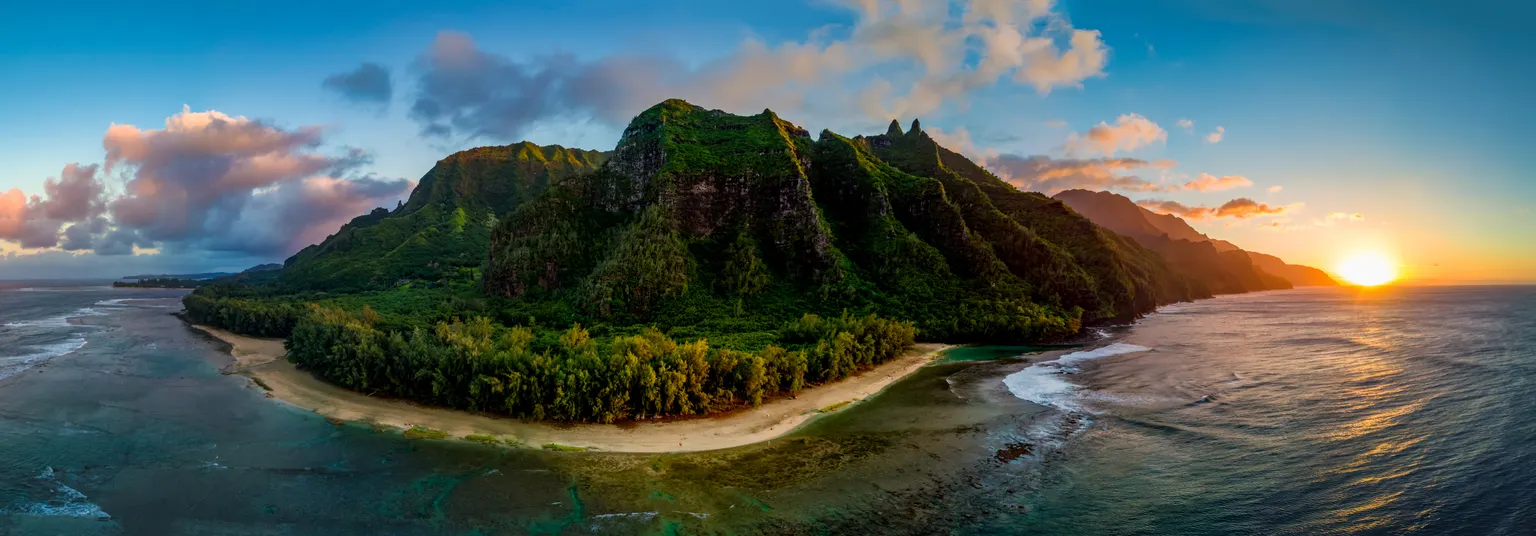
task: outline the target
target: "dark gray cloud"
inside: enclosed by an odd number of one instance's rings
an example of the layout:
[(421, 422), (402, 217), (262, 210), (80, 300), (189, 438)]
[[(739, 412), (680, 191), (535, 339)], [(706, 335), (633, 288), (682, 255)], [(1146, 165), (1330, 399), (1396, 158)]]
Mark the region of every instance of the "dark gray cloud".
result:
[(481, 51), (467, 35), (444, 31), (415, 62), (417, 95), (408, 115), (420, 124), (422, 136), (447, 138), (454, 135), (498, 140), (514, 140), (534, 123), (563, 114), (602, 113), (606, 97), (590, 86), (603, 84), (602, 73), (567, 56), (552, 56), (521, 62)]
[(377, 63), (365, 62), (354, 70), (331, 75), (322, 82), (322, 88), (335, 92), (350, 102), (387, 107), (393, 95), (393, 81), (387, 69)]

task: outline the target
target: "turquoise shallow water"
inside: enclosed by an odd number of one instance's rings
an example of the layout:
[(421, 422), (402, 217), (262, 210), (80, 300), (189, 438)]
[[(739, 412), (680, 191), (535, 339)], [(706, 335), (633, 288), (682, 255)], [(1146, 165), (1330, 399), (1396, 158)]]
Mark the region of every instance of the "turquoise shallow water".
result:
[(180, 292), (0, 283), (0, 477), (0, 534), (1177, 534), (1530, 534), (1536, 525), (1536, 459), (1536, 290), (1530, 287), (1390, 289), (1363, 293), (1346, 289), (1312, 289), (1227, 297), (1179, 306), (1043, 355), (1030, 347), (964, 349), (861, 403), (814, 421), (790, 437), (747, 448), (679, 455), (572, 453), (486, 447), (465, 442), (413, 441), (358, 425), (333, 426), (317, 416), (267, 400), (242, 377), (217, 373), (230, 358), (172, 316)]

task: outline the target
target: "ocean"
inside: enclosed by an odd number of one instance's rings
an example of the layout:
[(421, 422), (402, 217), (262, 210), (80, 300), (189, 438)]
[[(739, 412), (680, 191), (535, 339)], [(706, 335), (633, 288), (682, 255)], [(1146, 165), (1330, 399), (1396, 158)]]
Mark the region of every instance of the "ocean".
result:
[(1536, 287), (1315, 288), (1231, 296), (1168, 307), (1132, 325), (1101, 328), (1069, 347), (963, 347), (867, 400), (813, 421), (789, 436), (758, 445), (713, 452), (657, 455), (558, 452), (403, 438), (398, 431), (337, 423), (267, 398), (248, 378), (218, 372), (231, 361), (221, 344), (186, 327), (173, 315), (184, 291), (128, 289), (64, 282), (0, 283), (0, 535), (67, 534), (1115, 534), (1532, 534), (1536, 524)]

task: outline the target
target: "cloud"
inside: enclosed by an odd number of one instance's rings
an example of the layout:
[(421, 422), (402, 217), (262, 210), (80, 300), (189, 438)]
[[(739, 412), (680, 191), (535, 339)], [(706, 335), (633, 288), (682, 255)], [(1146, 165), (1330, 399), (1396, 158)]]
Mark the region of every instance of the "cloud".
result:
[(1236, 198), (1225, 203), (1216, 209), (1215, 216), (1219, 218), (1228, 218), (1245, 219), (1260, 216), (1266, 216), (1284, 214), (1300, 208), (1300, 204), (1287, 206), (1272, 206), (1246, 198)]
[[(324, 133), (317, 127), (284, 128), (260, 121), (213, 111), (193, 112), (186, 108), (166, 119), (162, 129), (144, 129), (131, 125), (110, 125), (103, 139), (104, 166), (69, 164), (58, 177), (44, 181), (45, 196), (27, 196), (17, 189), (0, 195), (0, 240), (15, 242), (25, 249), (58, 248), (68, 251), (92, 251), (99, 255), (122, 255), (145, 249), (168, 248), (175, 251), (210, 250), (270, 258), (292, 252), (323, 237), (347, 219), (398, 198), (410, 189), (411, 181), (357, 175), (356, 170), (372, 161), (364, 151), (350, 148), (333, 155), (320, 152)], [(114, 172), (125, 179), (121, 193), (109, 194), (102, 176)]]
[(1189, 206), (1171, 200), (1145, 199), (1136, 202), (1140, 206), (1161, 214), (1171, 214), (1193, 220), (1203, 220), (1211, 218), (1215, 212), (1214, 208), (1203, 206)]
[(1182, 119), (1182, 118), (1176, 121), (1176, 126), (1192, 133), (1194, 125), (1194, 121), (1189, 119)]
[[(98, 220), (106, 210), (104, 185), (95, 177), (99, 166), (70, 164), (65, 166), (58, 177), (50, 177), (44, 181), (44, 196), (26, 196), (19, 188), (0, 194), (0, 239), (15, 242), (24, 248), (47, 248), (59, 245), (59, 235), (63, 226), (72, 221)], [(75, 236), (81, 234), (77, 229)]]
[(1295, 228), (1330, 227), (1340, 223), (1353, 223), (1365, 221), (1366, 217), (1359, 213), (1332, 212), (1324, 217), (1313, 221), (1310, 225), (1302, 226), (1295, 226)]
[(377, 63), (365, 62), (354, 70), (331, 75), (322, 81), (322, 88), (336, 93), (346, 100), (354, 103), (387, 106), (393, 95), (393, 84), (389, 71)]
[(1038, 191), (1050, 194), (1069, 189), (1114, 190), (1141, 192), (1161, 191), (1166, 189), (1161, 185), (1134, 175), (1122, 174), (1127, 171), (1150, 168), (1168, 168), (1177, 164), (1167, 160), (1149, 161), (1131, 158), (1058, 159), (1045, 156), (1034, 156), (1026, 157), (1010, 154), (1004, 154), (986, 161), (986, 166), (1000, 177), (1022, 189)]
[(1283, 190), (1283, 186), (1276, 185), (1274, 186), (1270, 186), (1267, 190), (1268, 193), (1277, 193)]
[(1114, 125), (1102, 122), (1091, 128), (1085, 133), (1071, 133), (1064, 149), (1073, 155), (1096, 154), (1112, 156), (1118, 152), (1131, 151), (1158, 141), (1167, 141), (1167, 132), (1155, 123), (1138, 114), (1126, 114), (1120, 116)]
[(1061, 120), (1048, 120), (1044, 122), (1044, 126), (1051, 128), (1059, 128), (1067, 126), (1068, 122)]
[(1095, 30), (1073, 30), (1069, 49), (1061, 51), (1041, 40), (1022, 47), (1029, 50), (1026, 65), (1017, 72), (1015, 80), (1033, 85), (1040, 94), (1049, 94), (1053, 87), (1080, 87), (1082, 81), (1088, 78), (1104, 76), (1103, 69), (1107, 63), (1108, 50), (1102, 42), (1100, 32)]
[(1155, 199), (1137, 200), (1137, 204), (1152, 211), (1164, 214), (1173, 214), (1190, 220), (1203, 220), (1219, 218), (1227, 218), (1241, 220), (1263, 216), (1276, 216), (1299, 210), (1304, 206), (1300, 203), (1286, 206), (1273, 206), (1246, 198), (1235, 198), (1217, 207), (1184, 205), (1175, 201)]
[(1224, 127), (1218, 126), (1214, 131), (1205, 136), (1204, 140), (1208, 143), (1213, 144), (1220, 143), (1223, 139), (1225, 131)]
[(1314, 228), (1310, 225), (1294, 224), (1290, 223), (1291, 220), (1287, 218), (1278, 218), (1259, 225), (1258, 228), (1262, 230), (1281, 232), (1286, 232), (1306, 230)]
[(1216, 177), (1202, 172), (1197, 178), (1182, 185), (1182, 190), (1205, 191), (1218, 191), (1251, 186), (1254, 185), (1250, 180), (1242, 176), (1228, 176)]
[(940, 145), (978, 162), (985, 162), (998, 156), (998, 152), (991, 148), (981, 148), (974, 142), (970, 133), (966, 128), (960, 127), (948, 132), (935, 127), (926, 127), (922, 130), (932, 138)]
[(854, 11), (853, 26), (821, 28), (800, 39), (771, 44), (749, 37), (735, 49), (702, 64), (671, 57), (625, 53), (590, 59), (555, 52), (514, 58), (481, 49), (468, 34), (442, 31), (413, 64), (414, 93), (409, 114), (425, 136), (512, 141), (539, 124), (594, 120), (619, 126), (647, 107), (668, 98), (684, 98), (702, 106), (752, 112), (766, 105), (783, 114), (823, 117), (860, 113), (864, 119), (886, 120), (930, 113), (947, 106), (964, 107), (971, 92), (1012, 81), (1046, 95), (1056, 88), (1080, 86), (1087, 79), (1103, 76), (1109, 53), (1098, 31), (1074, 29), (1048, 0), (1011, 1), (1007, 0), (833, 0), (833, 4)]

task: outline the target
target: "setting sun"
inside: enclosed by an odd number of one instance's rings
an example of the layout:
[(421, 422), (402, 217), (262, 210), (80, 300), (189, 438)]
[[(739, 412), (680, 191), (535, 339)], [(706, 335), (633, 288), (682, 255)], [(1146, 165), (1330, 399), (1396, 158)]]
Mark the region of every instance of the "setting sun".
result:
[(1361, 286), (1375, 286), (1385, 284), (1395, 280), (1398, 276), (1396, 264), (1385, 256), (1377, 253), (1359, 253), (1348, 258), (1338, 265), (1337, 272), (1348, 283)]

